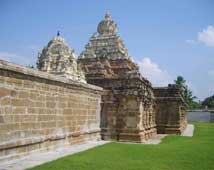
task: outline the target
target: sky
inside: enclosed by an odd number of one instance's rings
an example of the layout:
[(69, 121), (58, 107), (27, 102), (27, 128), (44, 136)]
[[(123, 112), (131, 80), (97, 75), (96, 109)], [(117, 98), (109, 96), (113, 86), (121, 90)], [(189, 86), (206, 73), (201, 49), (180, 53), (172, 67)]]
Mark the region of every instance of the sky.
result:
[(17, 1), (11, 0), (0, 0), (0, 59), (24, 65), (35, 65), (38, 53), (56, 34), (58, 30), (72, 49), (74, 49), (77, 56), (82, 52), (91, 35), (96, 32), (98, 23), (104, 18), (106, 10), (109, 10), (112, 18), (118, 24), (118, 33), (124, 41), (130, 55), (139, 66), (142, 74), (153, 83), (153, 86), (166, 86), (174, 81), (178, 75), (183, 76), (188, 86), (198, 98), (198, 100), (202, 100), (206, 97), (214, 94), (214, 1), (212, 0), (114, 0), (62, 0), (58, 1), (50, 0), (21, 0)]

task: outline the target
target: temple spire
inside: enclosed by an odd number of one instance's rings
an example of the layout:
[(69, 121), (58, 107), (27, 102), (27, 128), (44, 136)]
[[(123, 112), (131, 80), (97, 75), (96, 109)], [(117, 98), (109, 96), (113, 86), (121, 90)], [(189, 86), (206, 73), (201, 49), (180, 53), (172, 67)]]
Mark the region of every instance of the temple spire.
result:
[(57, 36), (60, 36), (60, 31), (57, 31)]
[(106, 20), (110, 20), (111, 17), (110, 14), (109, 10), (106, 10), (105, 18)]

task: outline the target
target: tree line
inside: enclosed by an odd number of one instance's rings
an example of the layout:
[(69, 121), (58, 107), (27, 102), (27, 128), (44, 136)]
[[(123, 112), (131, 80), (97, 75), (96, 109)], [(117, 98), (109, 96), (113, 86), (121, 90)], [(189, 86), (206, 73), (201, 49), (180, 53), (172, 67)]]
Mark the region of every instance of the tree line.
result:
[(192, 91), (189, 88), (186, 84), (186, 83), (185, 79), (181, 76), (178, 76), (176, 80), (174, 81), (176, 85), (177, 84), (182, 90), (182, 95), (184, 99), (188, 106), (188, 109), (214, 109), (214, 95), (211, 96), (206, 98), (201, 102), (200, 101), (196, 101), (197, 97), (193, 95)]

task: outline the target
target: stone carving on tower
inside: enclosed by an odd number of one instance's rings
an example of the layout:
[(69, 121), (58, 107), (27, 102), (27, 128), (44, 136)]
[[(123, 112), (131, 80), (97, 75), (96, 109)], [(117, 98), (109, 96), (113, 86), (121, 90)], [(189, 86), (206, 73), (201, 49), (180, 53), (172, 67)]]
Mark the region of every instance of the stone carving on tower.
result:
[(38, 54), (37, 68), (42, 71), (61, 76), (65, 77), (72, 80), (83, 82), (85, 82), (85, 76), (79, 65), (77, 63), (75, 54), (73, 49), (70, 49), (66, 43), (63, 37), (60, 36), (59, 32), (58, 32), (56, 37), (49, 41), (47, 45), (43, 48), (42, 52)]

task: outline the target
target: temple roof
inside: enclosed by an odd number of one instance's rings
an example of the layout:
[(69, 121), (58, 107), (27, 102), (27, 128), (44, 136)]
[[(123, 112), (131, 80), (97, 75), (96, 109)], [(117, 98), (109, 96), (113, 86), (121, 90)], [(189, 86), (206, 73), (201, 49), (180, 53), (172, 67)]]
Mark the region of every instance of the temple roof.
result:
[(59, 31), (56, 36), (48, 42), (48, 43), (43, 49), (41, 53), (39, 53), (37, 64), (37, 68), (42, 71), (48, 72), (54, 74), (63, 76), (73, 80), (77, 80), (80, 81), (85, 82), (85, 78), (83, 73), (79, 67), (78, 66), (75, 55), (74, 50), (70, 49), (69, 47), (62, 36), (60, 36)]
[(42, 51), (42, 55), (46, 56), (55, 55), (64, 54), (62, 55), (67, 55), (71, 56), (70, 55), (74, 57), (75, 56), (74, 54), (74, 50), (70, 49), (66, 42), (65, 43), (65, 39), (61, 36), (60, 35), (58, 31), (57, 36), (55, 36), (52, 40), (51, 39), (48, 43), (43, 49)]

